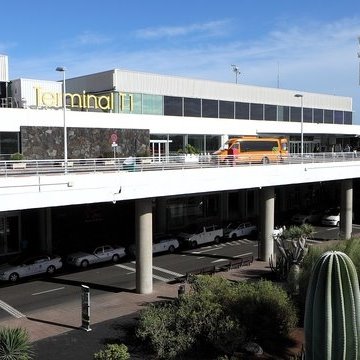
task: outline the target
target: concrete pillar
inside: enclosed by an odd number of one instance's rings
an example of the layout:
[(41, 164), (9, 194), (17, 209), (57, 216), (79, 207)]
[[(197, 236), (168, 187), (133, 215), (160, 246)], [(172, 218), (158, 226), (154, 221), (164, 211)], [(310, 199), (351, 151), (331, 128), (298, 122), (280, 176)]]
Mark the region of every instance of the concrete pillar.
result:
[(41, 250), (48, 253), (52, 253), (53, 249), (52, 236), (52, 223), (51, 208), (42, 208), (38, 210), (39, 212), (39, 228), (40, 242)]
[(136, 292), (140, 294), (149, 294), (153, 292), (152, 273), (152, 199), (140, 199), (135, 201), (135, 226), (136, 248)]
[(273, 233), (274, 225), (274, 203), (275, 205), (274, 188), (272, 187), (265, 187), (261, 189), (260, 196), (260, 243), (259, 256), (260, 260), (265, 261), (269, 261), (270, 256), (273, 255), (274, 249)]
[(350, 239), (352, 235), (352, 227), (353, 205), (353, 186), (352, 179), (345, 179), (347, 180), (342, 180), (341, 185), (341, 196), (340, 219), (340, 234), (342, 238), (346, 239)]

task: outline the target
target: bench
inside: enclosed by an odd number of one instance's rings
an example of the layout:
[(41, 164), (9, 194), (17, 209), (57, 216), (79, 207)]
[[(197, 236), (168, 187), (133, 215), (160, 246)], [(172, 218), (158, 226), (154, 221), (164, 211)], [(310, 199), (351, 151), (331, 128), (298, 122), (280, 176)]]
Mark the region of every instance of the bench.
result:
[(216, 271), (216, 270), (215, 266), (207, 266), (209, 267), (205, 267), (193, 270), (186, 273), (185, 280), (188, 281), (192, 278), (191, 277), (198, 275), (213, 275)]
[(253, 255), (248, 255), (246, 256), (245, 256), (233, 259), (232, 258), (226, 266), (226, 267), (228, 271), (232, 269), (239, 268), (243, 266), (248, 266), (252, 263), (254, 259)]

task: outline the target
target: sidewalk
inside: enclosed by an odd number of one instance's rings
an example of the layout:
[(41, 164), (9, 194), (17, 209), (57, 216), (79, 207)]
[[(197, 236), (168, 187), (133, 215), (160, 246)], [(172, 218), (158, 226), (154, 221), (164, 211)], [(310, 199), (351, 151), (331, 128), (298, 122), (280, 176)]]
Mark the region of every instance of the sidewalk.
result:
[[(152, 294), (144, 295), (129, 292), (115, 293), (109, 293), (91, 298), (91, 331), (87, 332), (79, 328), (81, 323), (80, 289), (79, 291), (79, 302), (67, 303), (61, 306), (51, 307), (31, 312), (23, 318), (4, 321), (0, 325), (12, 327), (19, 326), (28, 330), (36, 353), (35, 360), (61, 360), (66, 359), (89, 360), (93, 359), (93, 354), (103, 348), (104, 344), (115, 339), (124, 339), (128, 327), (134, 323), (139, 311), (148, 303), (177, 297), (179, 284), (171, 284), (155, 282)], [(217, 273), (218, 276), (222, 276), (234, 280), (257, 278), (267, 274), (271, 271), (266, 262), (255, 261), (251, 265), (225, 272)], [(136, 357), (136, 349), (129, 349), (132, 354), (132, 359), (139, 359), (142, 357)]]

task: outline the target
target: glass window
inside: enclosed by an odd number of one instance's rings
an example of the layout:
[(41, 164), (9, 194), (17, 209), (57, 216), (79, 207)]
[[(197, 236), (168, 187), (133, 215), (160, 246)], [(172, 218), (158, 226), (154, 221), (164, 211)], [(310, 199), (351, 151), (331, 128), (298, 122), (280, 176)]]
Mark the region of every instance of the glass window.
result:
[(218, 118), (218, 101), (216, 100), (203, 99), (202, 102), (202, 117), (211, 118)]
[(344, 111), (344, 124), (351, 125), (352, 123), (352, 112), (346, 111)]
[(163, 113), (163, 100), (162, 96), (158, 95), (153, 95), (143, 94), (142, 99), (143, 97), (143, 101), (142, 105), (143, 109), (142, 113), (145, 114), (162, 115)]
[(201, 99), (191, 98), (184, 98), (184, 116), (197, 117), (201, 117)]
[(204, 144), (205, 136), (203, 135), (188, 135), (188, 144), (192, 145), (197, 151), (197, 152), (201, 153), (205, 152), (205, 148)]
[[(133, 106), (132, 113), (137, 114), (141, 114), (142, 112), (142, 94), (132, 94), (133, 98), (132, 100)], [(162, 109), (161, 112), (160, 114), (162, 114)]]
[(211, 153), (217, 150), (218, 150), (221, 145), (221, 137), (219, 136), (206, 135), (206, 151), (207, 153)]
[(333, 110), (324, 110), (324, 123), (328, 123), (332, 124), (333, 122)]
[(142, 94), (123, 94), (121, 93), (119, 97), (119, 112), (122, 113), (132, 113), (141, 114), (142, 112)]
[(271, 105), (265, 104), (265, 120), (276, 121), (277, 119), (277, 110), (276, 105)]
[(179, 150), (183, 150), (184, 148), (184, 136), (182, 135), (170, 135), (168, 139), (172, 141), (169, 144), (169, 151), (170, 155), (175, 155), (177, 154)]
[(303, 121), (305, 122), (312, 123), (313, 121), (313, 109), (311, 108), (303, 108)]
[(295, 122), (301, 122), (301, 108), (299, 107), (291, 107), (290, 110), (290, 121)]
[(263, 104), (259, 104), (251, 103), (250, 106), (250, 119), (253, 120), (263, 120), (264, 118), (264, 106)]
[(337, 124), (343, 124), (344, 121), (343, 116), (344, 115), (343, 111), (336, 111), (335, 109), (334, 114), (334, 123)]
[(314, 109), (314, 123), (323, 123), (324, 119), (324, 116), (323, 109)]
[(287, 106), (278, 106), (278, 121), (289, 121), (289, 107)]
[(15, 132), (0, 132), (0, 159), (5, 159), (5, 160), (10, 158), (10, 155), (15, 153), (20, 152), (20, 150), (19, 133)]
[(164, 115), (175, 116), (183, 116), (183, 98), (179, 97), (176, 97), (164, 96)]
[(220, 118), (223, 118), (234, 119), (234, 102), (228, 101), (221, 101), (219, 102), (220, 108)]
[(238, 119), (243, 119), (247, 120), (250, 119), (250, 115), (249, 117), (250, 111), (250, 105), (249, 103), (237, 102), (235, 104), (235, 118)]

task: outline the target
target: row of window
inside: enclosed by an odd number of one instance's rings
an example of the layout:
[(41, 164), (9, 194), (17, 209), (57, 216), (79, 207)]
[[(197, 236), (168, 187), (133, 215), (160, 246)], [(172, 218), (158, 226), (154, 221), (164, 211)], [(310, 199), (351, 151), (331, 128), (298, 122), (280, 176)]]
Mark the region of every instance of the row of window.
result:
[(127, 96), (119, 110), (122, 113), (150, 114), (157, 115), (178, 116), (212, 118), (279, 121), (301, 122), (303, 116), (303, 122), (312, 123), (339, 124), (352, 124), (352, 111), (347, 111), (333, 110), (314, 108), (306, 108), (265, 104), (205, 99), (154, 95), (140, 94), (132, 94), (131, 96)]

